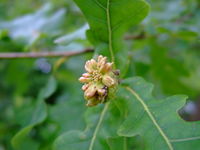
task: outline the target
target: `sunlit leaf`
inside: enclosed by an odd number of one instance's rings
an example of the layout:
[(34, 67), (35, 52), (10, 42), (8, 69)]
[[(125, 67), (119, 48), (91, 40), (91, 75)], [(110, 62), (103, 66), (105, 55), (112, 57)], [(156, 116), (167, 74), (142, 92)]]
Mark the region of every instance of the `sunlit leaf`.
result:
[(75, 40), (81, 40), (79, 39), (83, 40), (86, 39), (85, 33), (88, 29), (88, 27), (89, 29), (88, 24), (86, 24), (79, 29), (74, 32), (63, 36), (56, 39), (54, 42), (58, 44), (67, 44)]
[(3, 22), (0, 23), (0, 29), (7, 29), (10, 33), (12, 38), (16, 39), (17, 38), (23, 38), (27, 43), (31, 44), (39, 38), (41, 34), (46, 33), (50, 34), (55, 34), (56, 31), (59, 25), (63, 18), (66, 11), (65, 9), (61, 9), (56, 12), (50, 16), (49, 15), (52, 9), (52, 5), (48, 4), (46, 4), (40, 9), (34, 13), (23, 16), (22, 16), (11, 21), (7, 21)]

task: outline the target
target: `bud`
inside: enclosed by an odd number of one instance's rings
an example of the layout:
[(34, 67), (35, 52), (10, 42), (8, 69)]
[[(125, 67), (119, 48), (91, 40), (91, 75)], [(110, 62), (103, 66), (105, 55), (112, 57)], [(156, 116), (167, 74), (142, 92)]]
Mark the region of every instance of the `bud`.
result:
[(102, 82), (104, 82), (102, 83), (108, 87), (110, 87), (114, 85), (115, 84), (115, 80), (111, 77), (107, 75), (106, 74), (103, 78)]
[(106, 64), (107, 58), (108, 57), (104, 57), (100, 55), (98, 58), (98, 63), (99, 67), (104, 66)]
[(95, 70), (97, 67), (97, 63), (94, 59), (90, 59), (92, 60), (86, 62), (85, 67), (86, 71), (88, 71), (90, 73), (94, 71), (95, 71)]
[(95, 94), (97, 90), (95, 86), (89, 86), (87, 90), (85, 92), (85, 98), (87, 99), (92, 98)]
[(90, 81), (90, 78), (80, 77), (79, 80), (81, 83), (86, 83)]
[(103, 57), (104, 56), (100, 55), (98, 57), (98, 62), (100, 62)]
[(90, 74), (89, 73), (85, 73), (81, 75), (84, 77), (87, 78), (91, 77), (90, 76)]
[(82, 90), (84, 91), (88, 89), (89, 85), (90, 84), (86, 84), (82, 86)]
[(105, 65), (101, 66), (100, 70), (103, 74), (104, 73), (108, 72), (112, 69), (113, 63), (106, 63)]
[(97, 91), (100, 96), (105, 96), (107, 93), (108, 92), (104, 89), (98, 89), (98, 91)]

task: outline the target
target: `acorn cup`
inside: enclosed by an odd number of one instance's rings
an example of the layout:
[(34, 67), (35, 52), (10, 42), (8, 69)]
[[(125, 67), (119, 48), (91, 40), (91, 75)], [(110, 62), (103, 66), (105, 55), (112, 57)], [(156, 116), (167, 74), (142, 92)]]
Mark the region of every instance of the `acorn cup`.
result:
[(103, 57), (102, 55), (99, 55), (97, 61), (93, 59), (87, 61), (85, 65), (85, 70), (88, 72), (83, 74), (82, 75), (79, 79), (80, 82), (85, 84), (82, 87), (83, 92), (84, 90), (84, 96), (87, 101), (87, 104), (85, 105), (89, 106), (89, 107), (98, 105), (99, 103), (103, 103), (107, 102), (110, 97), (115, 93), (117, 86), (119, 82), (118, 78), (119, 74), (119, 71), (117, 70), (113, 70), (113, 63), (107, 62), (107, 57)]

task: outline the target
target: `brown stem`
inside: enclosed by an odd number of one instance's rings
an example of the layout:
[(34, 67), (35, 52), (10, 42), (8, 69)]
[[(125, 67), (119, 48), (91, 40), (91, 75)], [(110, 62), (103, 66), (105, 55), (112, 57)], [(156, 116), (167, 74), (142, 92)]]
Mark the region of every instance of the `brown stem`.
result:
[(0, 59), (9, 59), (24, 58), (33, 58), (48, 57), (61, 57), (65, 56), (66, 57), (78, 55), (85, 53), (92, 52), (95, 50), (91, 48), (86, 48), (86, 49), (78, 51), (74, 51), (68, 52), (70, 51), (62, 52), (29, 52), (25, 53), (21, 52), (16, 52), (4, 53), (0, 53)]
[(146, 37), (145, 33), (143, 32), (142, 32), (138, 35), (126, 35), (124, 39), (127, 40), (139, 40), (147, 38)]
[[(66, 57), (71, 56), (78, 55), (89, 52), (93, 52), (95, 50), (91, 48), (86, 48), (86, 49), (79, 51), (67, 52), (69, 51), (63, 52), (13, 52), (3, 53), (5, 52), (0, 53), (0, 59), (8, 59), (25, 58), (32, 58), (49, 57)], [(145, 35), (143, 31), (142, 33), (139, 33), (141, 34), (134, 36), (136, 35), (129, 35), (125, 36), (124, 40), (137, 40), (144, 39), (145, 37)]]

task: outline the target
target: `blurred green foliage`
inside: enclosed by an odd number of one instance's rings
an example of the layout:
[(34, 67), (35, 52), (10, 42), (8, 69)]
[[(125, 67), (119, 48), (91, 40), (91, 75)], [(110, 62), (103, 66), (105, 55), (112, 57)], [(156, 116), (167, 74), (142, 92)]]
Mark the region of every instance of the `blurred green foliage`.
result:
[[(88, 59), (92, 57), (92, 54), (86, 54), (69, 58), (62, 64), (58, 67), (54, 67), (60, 60), (59, 58), (45, 59), (47, 58), (32, 59), (0, 60), (0, 150), (12, 150), (13, 146), (18, 150), (48, 150), (52, 148), (57, 138), (67, 131), (76, 130), (85, 130), (85, 124), (92, 120), (96, 121), (96, 115), (90, 120), (85, 121), (85, 117), (84, 113), (86, 109), (80, 85), (77, 80), (83, 71), (84, 62)], [(123, 37), (129, 37), (129, 40), (123, 40), (129, 53), (128, 60), (130, 63), (123, 77), (141, 76), (155, 85), (154, 95), (161, 97), (173, 94), (184, 94), (188, 95), (190, 100), (197, 100), (200, 94), (200, 8), (200, 4), (199, 0), (170, 0), (166, 1), (148, 0), (151, 6), (151, 11), (148, 17), (139, 25), (133, 26)], [(83, 49), (86, 47), (91, 47), (91, 43), (86, 39), (85, 32), (87, 29), (86, 20), (83, 15), (72, 0), (40, 0), (36, 1), (32, 0), (0, 0), (0, 52), (15, 52), (52, 51), (71, 51)], [(121, 142), (121, 138), (110, 138), (107, 147), (117, 141)], [(99, 109), (95, 112), (99, 115)], [(69, 133), (73, 136), (74, 132)]]

